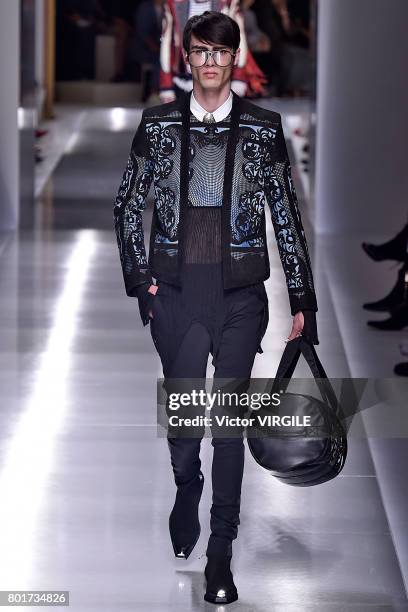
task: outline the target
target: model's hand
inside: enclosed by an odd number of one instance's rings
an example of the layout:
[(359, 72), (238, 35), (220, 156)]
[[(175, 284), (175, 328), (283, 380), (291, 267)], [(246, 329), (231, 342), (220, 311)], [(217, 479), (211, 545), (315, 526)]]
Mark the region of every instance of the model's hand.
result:
[(291, 341), (293, 339), (301, 335), (304, 325), (304, 317), (302, 311), (299, 311), (294, 315), (291, 333), (285, 342)]
[[(153, 284), (149, 286), (148, 292), (149, 292), (154, 295), (156, 295), (158, 288), (158, 286)], [(148, 315), (152, 318), (153, 318), (153, 314), (151, 309), (148, 313)]]

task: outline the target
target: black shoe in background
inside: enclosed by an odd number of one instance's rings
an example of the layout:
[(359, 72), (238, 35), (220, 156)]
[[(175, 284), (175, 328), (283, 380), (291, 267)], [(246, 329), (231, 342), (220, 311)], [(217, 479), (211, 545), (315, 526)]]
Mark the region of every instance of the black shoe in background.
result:
[(406, 261), (398, 273), (397, 283), (388, 295), (382, 299), (375, 302), (367, 303), (362, 304), (364, 309), (375, 311), (388, 311), (390, 312), (398, 306), (402, 301), (408, 302), (408, 264)]
[(407, 256), (408, 234), (408, 222), (401, 231), (393, 238), (389, 241), (381, 245), (376, 245), (362, 241), (362, 249), (375, 261), (391, 260), (404, 261)]
[(393, 331), (402, 329), (408, 325), (408, 302), (403, 302), (392, 310), (391, 317), (388, 319), (377, 321), (367, 321), (367, 325), (368, 325), (377, 329)]
[(395, 365), (393, 370), (396, 375), (401, 376), (408, 376), (408, 362), (400, 362)]

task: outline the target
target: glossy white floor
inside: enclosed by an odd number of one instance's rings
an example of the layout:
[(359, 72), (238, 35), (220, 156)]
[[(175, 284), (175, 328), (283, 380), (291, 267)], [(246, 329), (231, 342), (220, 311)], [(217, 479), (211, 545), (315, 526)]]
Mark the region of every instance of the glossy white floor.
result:
[[(200, 509), (202, 535), (188, 562), (174, 559), (166, 523), (176, 494), (165, 440), (157, 437), (155, 423), (155, 383), (162, 370), (147, 327), (142, 328), (136, 301), (126, 298), (112, 220), (113, 202), (140, 112), (117, 110), (86, 110), (70, 139), (69, 146), (37, 203), (37, 229), (6, 238), (0, 256), (1, 406), (0, 459), (0, 589), (70, 590), (70, 607), (77, 612), (120, 612), (222, 610), (249, 612), (408, 611), (404, 582), (372, 458), (366, 440), (351, 438), (347, 464), (338, 479), (319, 487), (296, 489), (278, 483), (256, 465), (247, 448), (239, 536), (234, 543), (233, 569), (240, 600), (228, 606), (214, 606), (203, 601), (203, 572), (209, 527), (211, 447), (209, 438), (203, 441), (201, 454), (206, 481)], [(274, 376), (291, 320), (283, 276), (270, 225), (271, 278), (266, 282), (270, 306), (270, 324), (263, 343), (264, 353), (257, 356), (253, 376)], [(317, 351), (330, 376), (347, 376), (350, 371), (343, 327), (340, 334), (325, 265), (314, 264), (318, 292), (320, 344)], [(317, 249), (304, 212), (305, 227), (312, 253)], [(307, 366), (300, 364), (296, 376), (310, 376)], [(145, 214), (145, 229), (150, 227), (151, 206)], [(355, 376), (369, 375), (360, 369)]]

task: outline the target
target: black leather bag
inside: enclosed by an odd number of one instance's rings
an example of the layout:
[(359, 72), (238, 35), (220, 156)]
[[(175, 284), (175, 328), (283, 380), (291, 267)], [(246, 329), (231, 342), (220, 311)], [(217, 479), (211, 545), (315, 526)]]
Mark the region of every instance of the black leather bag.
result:
[[(271, 410), (277, 416), (288, 415), (299, 418), (298, 423), (302, 423), (303, 417), (310, 416), (311, 427), (295, 424), (288, 427), (262, 425), (258, 418), (272, 413), (270, 408), (252, 411), (251, 416), (257, 416), (256, 425), (247, 429), (247, 441), (251, 454), (259, 464), (282, 482), (295, 486), (311, 486), (323, 483), (336, 477), (342, 471), (347, 455), (347, 437), (344, 425), (344, 414), (331, 384), (317, 355), (313, 344), (301, 336), (288, 342), (281, 359), (270, 393), (280, 392), (280, 405)], [(312, 372), (323, 400), (305, 394), (288, 393), (286, 390), (301, 353), (304, 356)]]

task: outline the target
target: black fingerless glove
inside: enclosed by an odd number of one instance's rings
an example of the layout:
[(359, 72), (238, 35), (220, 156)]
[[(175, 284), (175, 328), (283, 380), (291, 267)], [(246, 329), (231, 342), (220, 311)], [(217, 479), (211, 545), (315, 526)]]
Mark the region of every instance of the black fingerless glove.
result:
[(141, 319), (144, 326), (148, 325), (150, 321), (149, 313), (152, 307), (152, 303), (155, 296), (148, 291), (149, 287), (153, 283), (147, 282), (139, 285), (132, 290), (130, 294), (133, 297), (137, 297)]

